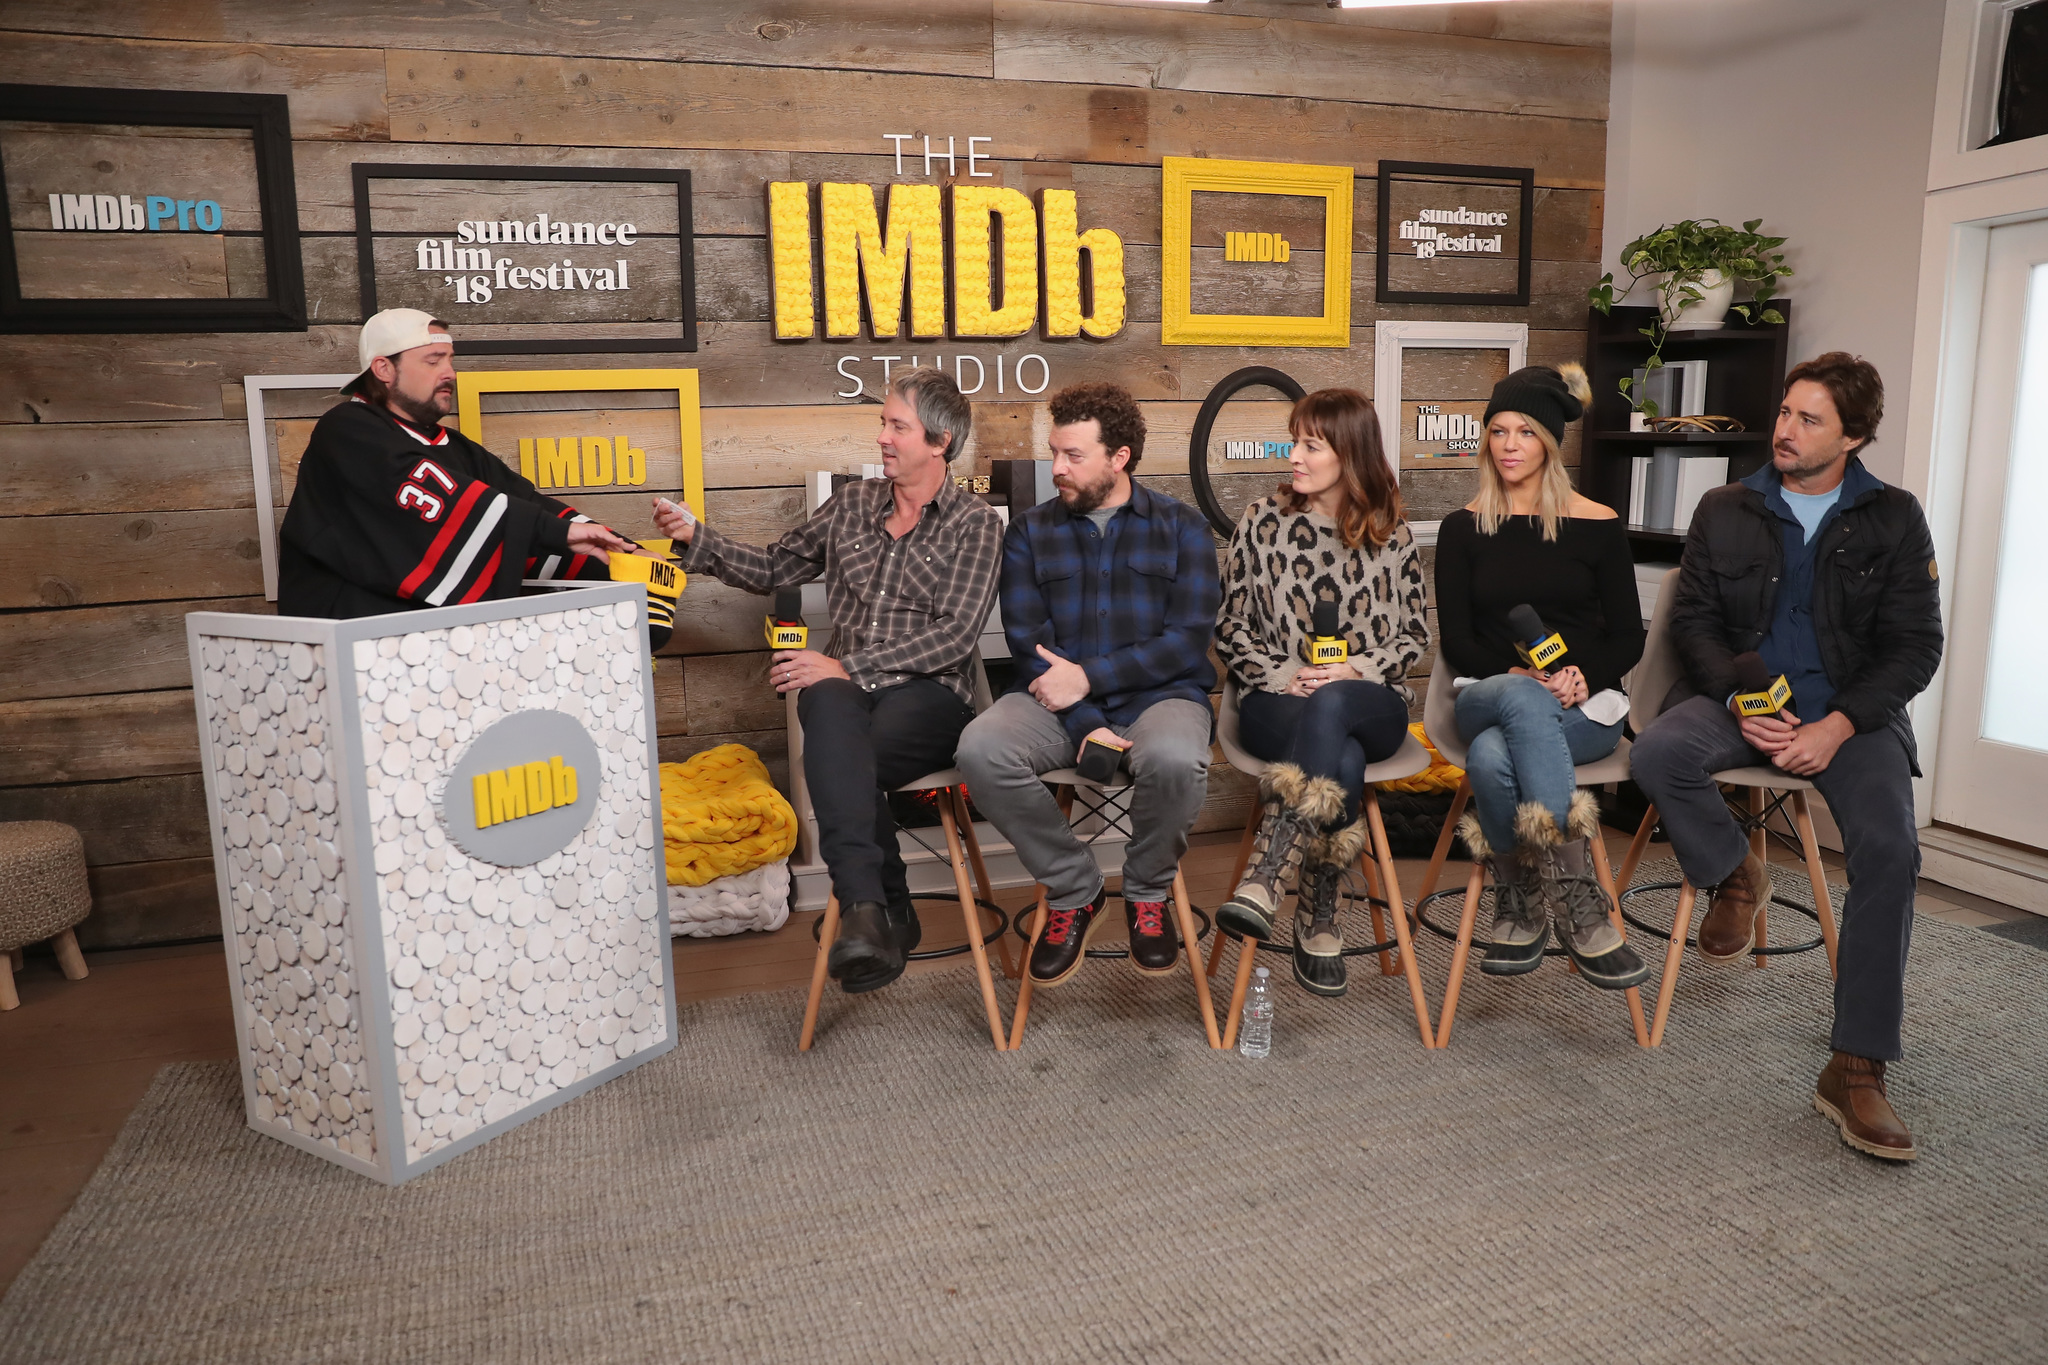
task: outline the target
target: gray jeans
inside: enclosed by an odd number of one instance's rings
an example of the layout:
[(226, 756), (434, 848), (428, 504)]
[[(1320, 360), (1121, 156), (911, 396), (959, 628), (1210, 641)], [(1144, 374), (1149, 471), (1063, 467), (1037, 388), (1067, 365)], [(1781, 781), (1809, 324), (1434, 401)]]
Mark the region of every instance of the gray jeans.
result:
[[(960, 740), (956, 759), (975, 803), (1013, 844), (1024, 867), (1046, 887), (1051, 909), (1070, 909), (1090, 904), (1104, 883), (1091, 850), (1074, 833), (1039, 774), (1073, 766), (1077, 750), (1060, 721), (1027, 693), (1010, 693), (969, 724)], [(1205, 798), (1212, 712), (1193, 701), (1174, 699), (1154, 703), (1130, 725), (1110, 727), (1133, 743), (1122, 764), (1132, 783), (1129, 807), (1132, 837), (1124, 855), (1123, 894), (1127, 900), (1165, 900), (1187, 843), (1188, 831)]]
[[(1865, 1058), (1892, 1061), (1900, 1059), (1903, 991), (1920, 860), (1911, 789), (1911, 762), (1897, 734), (1887, 728), (1851, 736), (1839, 749), (1827, 768), (1810, 779), (1827, 803), (1844, 839), (1849, 886), (1841, 919), (1831, 1047)], [(1739, 724), (1724, 706), (1697, 696), (1662, 714), (1636, 741), (1631, 754), (1632, 777), (1658, 807), (1680, 866), (1697, 888), (1716, 886), (1748, 856), (1749, 845), (1709, 774), (1737, 766), (1767, 766), (1769, 761), (1742, 738)]]

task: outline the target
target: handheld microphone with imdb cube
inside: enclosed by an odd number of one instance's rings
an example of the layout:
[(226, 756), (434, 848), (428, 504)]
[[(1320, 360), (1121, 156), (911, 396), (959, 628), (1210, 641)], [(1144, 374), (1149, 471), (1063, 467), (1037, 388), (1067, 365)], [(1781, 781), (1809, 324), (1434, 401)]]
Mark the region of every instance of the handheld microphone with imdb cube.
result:
[(1527, 604), (1520, 604), (1508, 611), (1508, 623), (1514, 638), (1514, 647), (1524, 666), (1544, 673), (1567, 653), (1567, 647), (1560, 636), (1548, 630), (1535, 610)]
[(609, 556), (609, 578), (615, 582), (638, 582), (647, 588), (647, 616), (651, 650), (658, 651), (668, 640), (673, 632), (675, 605), (688, 580), (672, 556), (673, 541), (665, 537), (634, 542), (648, 553), (642, 555), (615, 553)]
[(764, 636), (772, 651), (801, 650), (807, 648), (808, 631), (802, 616), (802, 591), (800, 587), (784, 587), (776, 590), (772, 608), (764, 624)]
[(1313, 605), (1311, 613), (1311, 637), (1308, 650), (1311, 665), (1341, 664), (1348, 662), (1348, 643), (1340, 633), (1339, 604), (1335, 599), (1319, 597)]
[(1788, 681), (1782, 674), (1773, 678), (1758, 652), (1748, 651), (1734, 656), (1731, 662), (1735, 674), (1737, 689), (1732, 702), (1737, 714), (1743, 717), (1777, 716), (1790, 704), (1791, 692)]

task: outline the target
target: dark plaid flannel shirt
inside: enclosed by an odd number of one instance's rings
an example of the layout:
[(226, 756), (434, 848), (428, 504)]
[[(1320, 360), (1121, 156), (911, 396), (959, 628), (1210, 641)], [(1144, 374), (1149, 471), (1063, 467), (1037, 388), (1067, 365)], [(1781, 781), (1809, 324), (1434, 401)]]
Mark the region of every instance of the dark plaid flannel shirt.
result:
[(1129, 724), (1156, 702), (1180, 697), (1206, 706), (1216, 675), (1208, 654), (1220, 602), (1217, 550), (1212, 531), (1201, 513), (1134, 481), (1130, 499), (1099, 534), (1086, 514), (1070, 514), (1057, 498), (1013, 517), (1003, 542), (1001, 593), (1004, 623), (1018, 678), (1011, 690), (1022, 690), (1048, 666), (1035, 650), (1041, 643), (1063, 658), (1082, 664), (1091, 692), (1059, 717), (1076, 746), (1096, 727)]
[(949, 477), (906, 535), (893, 540), (883, 526), (893, 507), (893, 484), (884, 478), (847, 483), (806, 522), (767, 548), (740, 543), (703, 522), (680, 557), (686, 572), (706, 572), (732, 586), (763, 595), (824, 577), (834, 635), (826, 654), (839, 660), (856, 686), (872, 691), (928, 676), (973, 704), (969, 660), (992, 609), (1002, 532), (1001, 518), (986, 503), (954, 486)]

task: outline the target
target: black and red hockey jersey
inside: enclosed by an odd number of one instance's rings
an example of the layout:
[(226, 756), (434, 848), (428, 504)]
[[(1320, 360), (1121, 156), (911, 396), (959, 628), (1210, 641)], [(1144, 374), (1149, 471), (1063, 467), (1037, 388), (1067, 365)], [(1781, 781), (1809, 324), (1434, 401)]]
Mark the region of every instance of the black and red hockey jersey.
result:
[(587, 518), (547, 495), (476, 442), (444, 427), (418, 428), (382, 406), (352, 399), (329, 410), (315, 425), (279, 537), (279, 610), (281, 614), (341, 619), (520, 596), (522, 579), (606, 579), (605, 566), (568, 548), (569, 524)]

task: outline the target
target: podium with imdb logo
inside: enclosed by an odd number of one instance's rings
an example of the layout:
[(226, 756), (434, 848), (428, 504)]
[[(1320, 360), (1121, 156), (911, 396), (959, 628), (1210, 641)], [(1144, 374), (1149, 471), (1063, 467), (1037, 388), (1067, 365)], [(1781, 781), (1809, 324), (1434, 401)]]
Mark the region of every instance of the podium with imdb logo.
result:
[(342, 621), (200, 613), (186, 618), (246, 1115), (255, 1130), (389, 1184), (400, 1183), (674, 1047), (677, 1015), (670, 973), (646, 588), (626, 582), (529, 598)]

